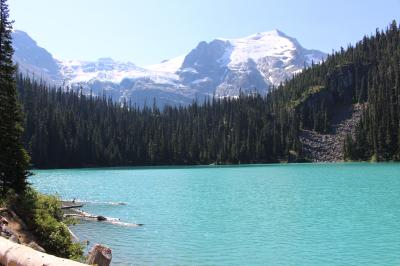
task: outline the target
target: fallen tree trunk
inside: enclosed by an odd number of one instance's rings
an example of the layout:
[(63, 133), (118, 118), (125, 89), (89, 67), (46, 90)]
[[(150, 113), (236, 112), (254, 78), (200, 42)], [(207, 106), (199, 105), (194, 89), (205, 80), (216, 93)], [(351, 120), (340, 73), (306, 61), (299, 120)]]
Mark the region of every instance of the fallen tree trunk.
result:
[(61, 258), (51, 255), (40, 252), (26, 246), (14, 243), (4, 238), (0, 237), (0, 264), (6, 266), (40, 266), (44, 265), (49, 266), (82, 266), (86, 265), (81, 263), (66, 259)]
[(76, 214), (64, 214), (64, 217), (69, 217), (84, 218), (96, 220), (98, 219), (98, 216), (96, 215), (89, 215), (78, 213)]
[(79, 205), (75, 205), (65, 206), (64, 205), (60, 207), (62, 208), (60, 209), (70, 209), (81, 208), (85, 205), (81, 204), (77, 204)]
[(61, 201), (61, 209), (67, 209), (80, 208), (84, 206), (85, 204), (81, 202), (69, 201)]

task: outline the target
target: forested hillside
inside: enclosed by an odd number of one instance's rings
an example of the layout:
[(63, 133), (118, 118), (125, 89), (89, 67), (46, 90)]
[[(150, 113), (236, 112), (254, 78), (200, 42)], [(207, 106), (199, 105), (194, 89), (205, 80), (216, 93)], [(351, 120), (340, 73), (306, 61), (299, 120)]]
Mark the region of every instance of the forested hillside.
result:
[(273, 162), (286, 160), (290, 150), (300, 151), (296, 141), (297, 127), (291, 112), (279, 100), (272, 97), (250, 96), (242, 96), (237, 99), (228, 98), (220, 99), (212, 99), (201, 104), (194, 103), (185, 107), (166, 107), (161, 111), (155, 105), (141, 109), (126, 104), (122, 106), (108, 99), (87, 96), (71, 91), (65, 92), (47, 87), (43, 84), (19, 76), (17, 81), (26, 114), (25, 144), (32, 155), (32, 162), (35, 167), (68, 167), (163, 164), (190, 164)]
[(329, 56), (326, 61), (312, 66), (277, 88), (273, 88), (266, 96), (254, 95), (242, 95), (237, 98), (211, 99), (203, 103), (195, 103), (182, 107), (167, 106), (162, 111), (155, 105), (141, 109), (127, 103), (120, 105), (108, 99), (88, 96), (72, 91), (50, 88), (44, 84), (19, 76), (18, 84), (26, 115), (25, 143), (32, 155), (32, 162), (35, 167), (65, 167), (170, 164), (248, 163), (302, 160), (304, 156), (302, 145), (299, 140), (300, 132), (305, 129), (322, 133), (330, 131), (336, 113), (358, 103), (366, 107), (355, 134), (348, 135), (344, 149), (343, 159), (362, 160), (398, 160), (400, 152), (399, 101), (400, 71), (400, 31), (394, 21), (386, 31), (377, 31), (374, 36), (364, 38), (354, 46), (350, 46)]
[(397, 24), (394, 20), (391, 25), (384, 31), (376, 30), (375, 35), (364, 38), (354, 46), (350, 46), (329, 56), (325, 62), (307, 69), (285, 84), (277, 89), (275, 93), (289, 99), (287, 105), (294, 109), (300, 121), (300, 129), (306, 129), (324, 133), (330, 131), (335, 115), (355, 104), (362, 104), (366, 107), (355, 133), (347, 136), (344, 150), (343, 159), (356, 160), (400, 160), (400, 130), (399, 117), (400, 111), (399, 107), (400, 93), (400, 32)]
[(355, 138), (348, 138), (345, 148), (345, 157), (349, 159), (358, 160), (376, 160), (380, 161), (393, 160), (400, 160), (400, 30), (394, 21), (386, 32), (377, 32), (375, 36), (358, 44), (356, 48), (361, 52), (361, 59), (368, 65), (358, 83), (360, 85), (356, 87), (356, 96), (363, 100), (367, 100), (368, 108), (365, 112), (362, 120), (357, 129)]

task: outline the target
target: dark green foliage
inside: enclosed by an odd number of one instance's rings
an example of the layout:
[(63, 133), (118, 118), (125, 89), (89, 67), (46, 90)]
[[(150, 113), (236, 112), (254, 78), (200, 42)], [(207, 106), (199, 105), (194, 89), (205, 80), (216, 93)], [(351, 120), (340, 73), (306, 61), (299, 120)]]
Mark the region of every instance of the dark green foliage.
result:
[(370, 66), (367, 68), (359, 81), (363, 90), (358, 90), (358, 98), (363, 98), (367, 104), (367, 108), (357, 129), (354, 140), (346, 143), (348, 152), (345, 154), (346, 158), (354, 160), (375, 160), (379, 161), (396, 160), (400, 160), (400, 32), (394, 20), (390, 27), (384, 32), (377, 31), (375, 36), (368, 38), (357, 44), (355, 51), (360, 54), (361, 59)]
[(15, 67), (12, 60), (13, 52), (11, 35), (12, 31), (12, 22), (8, 21), (9, 13), (8, 6), (6, 0), (0, 0), (0, 187), (4, 195), (8, 189), (12, 189), (17, 192), (21, 192), (25, 189), (28, 164), (29, 158), (23, 147), (21, 140), (21, 136), (23, 131), (21, 109), (18, 100), (15, 81)]
[(329, 56), (325, 62), (307, 69), (277, 89), (275, 93), (283, 95), (279, 98), (286, 98), (290, 99), (288, 106), (295, 109), (300, 121), (300, 127), (321, 132), (329, 131), (334, 116), (344, 107), (354, 104), (362, 104), (366, 106), (361, 123), (359, 124), (354, 136), (348, 136), (345, 142), (345, 159), (356, 160), (369, 160), (373, 158), (379, 160), (400, 160), (400, 59), (400, 32), (395, 21), (384, 31), (377, 30), (374, 36), (364, 38), (354, 46), (350, 46)]
[(18, 214), (26, 221), (29, 227), (33, 230), (41, 245), (48, 253), (58, 256), (78, 260), (83, 259), (83, 249), (81, 244), (77, 243), (73, 243), (71, 236), (67, 227), (62, 221), (63, 214), (61, 210), (61, 205), (60, 201), (57, 197), (44, 195), (39, 193), (28, 187), (23, 194), (16, 199), (13, 207), (17, 210)]
[(240, 163), (261, 162), (274, 162), (287, 159), (289, 150), (294, 150), (299, 153), (300, 145), (292, 139), (297, 139), (296, 122), (291, 111), (281, 104), (279, 99), (272, 94), (267, 97), (242, 95), (237, 99), (213, 99), (200, 105), (196, 103), (185, 107), (165, 107), (162, 111), (154, 107), (141, 109), (117, 104), (108, 99), (81, 95), (76, 92), (51, 89), (42, 84), (19, 76), (18, 85), (27, 117), (25, 140), (32, 155), (32, 162), (35, 167), (70, 167), (132, 165), (177, 164)]

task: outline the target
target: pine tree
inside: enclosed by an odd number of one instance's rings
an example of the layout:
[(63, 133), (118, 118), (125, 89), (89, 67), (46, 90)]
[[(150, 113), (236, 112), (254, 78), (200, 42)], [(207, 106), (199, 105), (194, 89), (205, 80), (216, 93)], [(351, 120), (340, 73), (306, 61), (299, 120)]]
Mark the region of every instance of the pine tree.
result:
[(12, 21), (9, 21), (9, 12), (7, 0), (0, 0), (0, 183), (3, 196), (8, 189), (12, 189), (16, 192), (21, 192), (25, 189), (26, 185), (27, 170), (29, 162), (29, 158), (22, 144), (21, 138), (23, 130), (22, 124), (23, 120), (21, 109), (18, 100), (16, 88), (15, 73), (16, 69), (12, 59), (13, 54), (12, 41)]

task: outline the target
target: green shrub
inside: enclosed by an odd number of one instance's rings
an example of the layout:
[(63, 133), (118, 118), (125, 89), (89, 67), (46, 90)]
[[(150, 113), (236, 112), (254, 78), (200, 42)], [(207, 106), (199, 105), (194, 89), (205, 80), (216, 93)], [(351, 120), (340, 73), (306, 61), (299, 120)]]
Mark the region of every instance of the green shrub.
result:
[(83, 246), (79, 243), (74, 243), (67, 227), (62, 221), (63, 215), (61, 208), (61, 203), (58, 197), (40, 194), (32, 188), (28, 188), (23, 195), (19, 197), (15, 204), (15, 208), (19, 214), (23, 217), (31, 228), (35, 233), (44, 249), (51, 254), (61, 257), (78, 260), (83, 259)]

